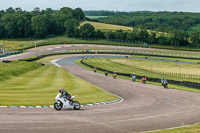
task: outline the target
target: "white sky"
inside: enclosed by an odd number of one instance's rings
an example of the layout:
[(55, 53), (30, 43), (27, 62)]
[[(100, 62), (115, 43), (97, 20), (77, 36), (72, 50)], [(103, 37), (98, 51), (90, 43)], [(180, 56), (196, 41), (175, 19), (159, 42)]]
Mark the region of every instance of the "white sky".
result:
[(139, 11), (143, 10), (154, 11), (174, 11), (195, 12), (200, 12), (200, 0), (0, 0), (0, 10), (4, 10), (10, 7), (16, 8), (19, 7), (23, 9), (23, 10), (32, 11), (35, 7), (39, 7), (41, 9), (51, 8), (54, 9), (59, 9), (63, 7), (77, 8), (78, 7), (82, 8), (84, 10), (104, 10), (117, 11), (115, 10), (122, 11)]

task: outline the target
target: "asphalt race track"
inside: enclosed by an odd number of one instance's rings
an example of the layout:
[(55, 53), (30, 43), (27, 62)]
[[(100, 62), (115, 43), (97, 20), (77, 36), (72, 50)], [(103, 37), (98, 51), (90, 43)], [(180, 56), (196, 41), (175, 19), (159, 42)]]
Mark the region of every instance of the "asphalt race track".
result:
[[(58, 61), (59, 64), (70, 72), (95, 85), (109, 92), (117, 95), (123, 98), (123, 102), (111, 104), (83, 107), (79, 111), (71, 110), (67, 110), (57, 111), (51, 108), (34, 109), (8, 108), (0, 108), (0, 133), (39, 133), (37, 132), (46, 133), (64, 132), (71, 133), (127, 133), (143, 131), (157, 130), (159, 129), (176, 127), (194, 124), (200, 122), (200, 94), (172, 89), (164, 89), (163, 87), (146, 84), (142, 84), (138, 82), (134, 83), (128, 80), (120, 79), (113, 79), (110, 77), (106, 77), (102, 74), (92, 72), (72, 63), (75, 58), (69, 57)], [(80, 58), (82, 57), (75, 57)]]

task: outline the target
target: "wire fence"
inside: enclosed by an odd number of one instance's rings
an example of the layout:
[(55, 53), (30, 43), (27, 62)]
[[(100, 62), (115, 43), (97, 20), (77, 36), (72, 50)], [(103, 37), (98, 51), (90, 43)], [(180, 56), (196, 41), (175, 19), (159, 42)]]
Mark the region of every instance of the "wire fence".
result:
[(163, 72), (150, 69), (147, 69), (149, 72), (159, 74), (170, 76), (184, 78), (188, 79), (192, 79), (199, 80), (200, 79), (200, 75), (198, 75), (186, 74), (179, 72), (180, 73), (167, 72)]
[[(139, 69), (143, 71), (147, 71), (151, 73), (160, 74), (168, 76), (170, 76), (182, 78), (191, 79), (199, 80), (200, 79), (200, 75), (187, 74), (181, 73), (181, 66), (179, 72), (180, 73), (166, 72), (162, 72), (157, 70), (153, 70), (151, 66), (151, 68), (144, 68), (146, 69), (142, 68), (139, 68), (135, 66), (131, 65), (132, 66), (127, 65), (130, 67), (133, 67)], [(125, 64), (117, 62), (115, 62), (111, 61), (111, 62), (123, 65), (125, 65)]]

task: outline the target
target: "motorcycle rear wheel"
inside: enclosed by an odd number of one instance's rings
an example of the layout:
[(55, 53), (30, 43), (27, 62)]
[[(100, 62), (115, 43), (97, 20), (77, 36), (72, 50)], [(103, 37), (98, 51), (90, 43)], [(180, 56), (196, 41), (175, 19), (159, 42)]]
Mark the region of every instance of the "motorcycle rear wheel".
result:
[(60, 103), (56, 102), (54, 104), (54, 108), (59, 111), (60, 110), (62, 109), (63, 105), (63, 103), (61, 101)]
[(81, 107), (80, 103), (78, 101), (74, 101), (73, 103), (73, 107), (75, 110), (79, 110)]

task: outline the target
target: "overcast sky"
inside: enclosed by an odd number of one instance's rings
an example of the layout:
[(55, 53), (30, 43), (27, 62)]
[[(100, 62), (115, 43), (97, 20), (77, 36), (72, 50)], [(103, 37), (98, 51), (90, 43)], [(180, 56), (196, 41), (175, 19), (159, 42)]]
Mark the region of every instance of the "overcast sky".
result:
[(200, 12), (200, 0), (0, 0), (0, 10), (4, 10), (10, 7), (16, 8), (20, 6), (23, 10), (32, 11), (35, 7), (39, 7), (41, 9), (51, 8), (54, 9), (59, 9), (63, 7), (77, 8), (78, 7), (82, 8), (84, 10), (97, 10), (124, 11), (139, 11), (143, 10), (154, 11), (174, 11), (195, 12)]

